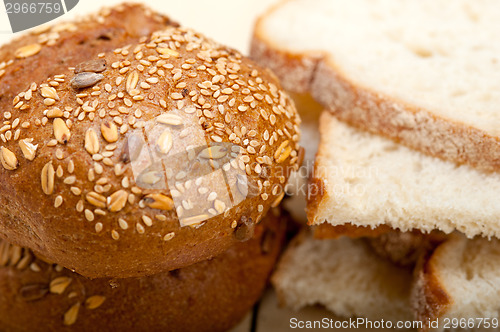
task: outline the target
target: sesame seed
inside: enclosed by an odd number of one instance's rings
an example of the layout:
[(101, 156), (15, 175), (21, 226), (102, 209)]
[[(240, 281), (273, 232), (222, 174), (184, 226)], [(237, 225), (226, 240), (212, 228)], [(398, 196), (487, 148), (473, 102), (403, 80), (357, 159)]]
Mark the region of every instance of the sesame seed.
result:
[(175, 234), (174, 232), (169, 232), (171, 233), (166, 234), (163, 239), (165, 241), (169, 241), (174, 238)]
[(58, 195), (55, 200), (54, 207), (57, 208), (61, 206), (63, 202), (63, 197), (59, 195)]
[(95, 217), (94, 218), (94, 213), (88, 209), (85, 209), (85, 217), (87, 220), (87, 221), (91, 222), (93, 221)]
[(152, 224), (152, 219), (149, 217), (144, 215), (143, 217), (142, 215), (142, 219), (145, 225), (149, 227), (151, 227), (153, 223)]
[(112, 230), (111, 233), (112, 238), (115, 240), (119, 240), (120, 237), (118, 232), (116, 230)]
[(145, 232), (145, 228), (139, 223), (136, 224), (136, 229), (139, 234), (144, 234)]

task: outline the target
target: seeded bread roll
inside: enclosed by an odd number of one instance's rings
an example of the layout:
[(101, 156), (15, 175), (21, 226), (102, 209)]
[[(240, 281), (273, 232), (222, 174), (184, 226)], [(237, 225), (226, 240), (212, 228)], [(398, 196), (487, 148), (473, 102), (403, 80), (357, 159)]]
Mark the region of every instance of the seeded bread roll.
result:
[(269, 207), (278, 205), (284, 194), (282, 189), (290, 172), (298, 163), (299, 118), (289, 97), (283, 92), (274, 76), (233, 50), (222, 46), (189, 29), (171, 27), (151, 35), (147, 40), (79, 61), (72, 61), (70, 69), (62, 69), (46, 80), (32, 82), (26, 79), (24, 86), (6, 108), (8, 125), (0, 149), (0, 201), (6, 208), (1, 211), (0, 236), (17, 245), (30, 248), (44, 257), (90, 278), (143, 276), (180, 268), (216, 256), (238, 241), (246, 241)]
[(90, 280), (57, 265), (49, 264), (34, 256), (30, 250), (11, 245), (4, 241), (0, 242), (0, 323), (0, 330), (4, 332), (38, 331), (226, 331), (240, 321), (261, 295), (281, 247), (284, 237), (285, 221), (277, 209), (273, 209), (255, 229), (255, 236), (246, 243), (238, 243), (217, 257), (185, 268), (148, 277), (121, 279), (100, 279)]

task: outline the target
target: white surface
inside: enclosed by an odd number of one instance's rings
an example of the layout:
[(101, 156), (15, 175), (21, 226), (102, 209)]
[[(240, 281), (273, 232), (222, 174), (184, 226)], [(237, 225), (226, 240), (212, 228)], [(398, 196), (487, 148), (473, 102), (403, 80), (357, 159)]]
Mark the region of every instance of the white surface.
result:
[[(158, 11), (187, 27), (191, 27), (220, 42), (237, 49), (245, 54), (248, 54), (250, 39), (256, 17), (273, 4), (276, 0), (214, 0), (210, 1), (202, 0), (176, 1), (168, 0), (145, 0), (136, 2), (141, 2)], [(67, 14), (49, 23), (50, 24), (59, 20), (67, 20), (73, 17), (98, 10), (98, 8), (124, 2), (120, 0), (80, 0), (79, 4)], [(14, 36), (23, 34), (23, 32), (16, 34), (4, 32), (10, 29), (4, 6), (0, 2), (0, 44), (7, 42)]]

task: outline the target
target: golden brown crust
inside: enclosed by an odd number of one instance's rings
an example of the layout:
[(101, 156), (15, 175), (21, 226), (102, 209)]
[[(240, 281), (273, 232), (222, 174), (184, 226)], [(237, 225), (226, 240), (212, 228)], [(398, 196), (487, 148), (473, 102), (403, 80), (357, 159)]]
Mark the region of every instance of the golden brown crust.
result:
[(446, 312), (451, 304), (451, 298), (446, 292), (445, 288), (435, 271), (432, 258), (439, 249), (439, 246), (435, 251), (429, 250), (422, 255), (418, 262), (414, 272), (414, 280), (411, 293), (412, 306), (415, 313), (415, 318), (423, 322), (424, 327), (423, 332), (428, 331), (428, 324), (425, 323), (430, 320), (434, 320)]
[[(262, 16), (256, 22), (250, 48), (250, 58), (263, 65), (269, 68), (279, 77), (284, 88), (289, 91), (296, 93), (310, 93), (310, 88), (311, 80), (318, 64), (322, 57), (322, 53), (293, 54), (289, 52), (275, 48), (269, 46), (270, 42), (265, 37), (265, 33), (261, 29), (261, 22), (266, 16)], [(277, 3), (274, 7), (267, 12), (271, 12), (281, 4)]]
[[(116, 7), (102, 10), (98, 13), (84, 17), (79, 21), (71, 23), (62, 23), (52, 26), (44, 27), (0, 47), (0, 102), (2, 113), (10, 109), (13, 98), (21, 91), (26, 89), (32, 81), (39, 82), (59, 73), (68, 67), (94, 57), (99, 53), (113, 50), (118, 47), (138, 42), (140, 38), (148, 36), (153, 32), (169, 26), (179, 26), (176, 22), (171, 21), (168, 17), (158, 14), (139, 4), (125, 4)], [(34, 49), (35, 54), (24, 57), (22, 50), (25, 50), (24, 55), (31, 54), (26, 52), (26, 47)]]
[[(170, 27), (149, 37), (142, 42), (71, 62), (72, 68), (61, 68), (46, 81), (25, 81), (25, 85), (10, 102), (5, 102), (11, 123), (19, 132), (2, 142), (0, 154), (2, 158), (0, 196), (7, 206), (1, 215), (0, 235), (14, 243), (32, 249), (51, 260), (90, 278), (143, 276), (183, 267), (213, 257), (239, 241), (248, 239), (254, 224), (259, 222), (270, 206), (278, 204), (291, 169), (297, 168), (300, 119), (289, 97), (283, 92), (273, 75), (231, 49), (222, 46), (189, 29)], [(4, 81), (12, 79), (6, 74)], [(80, 72), (84, 68), (92, 72)]]
[(89, 280), (59, 266), (46, 263), (39, 259), (35, 259), (30, 251), (9, 245), (4, 240), (0, 244), (0, 313), (0, 330), (7, 332), (32, 331), (35, 325), (39, 331), (91, 331), (97, 328), (102, 331), (226, 331), (242, 319), (261, 295), (278, 254), (284, 237), (285, 223), (282, 217), (272, 215), (278, 212), (274, 210), (268, 214), (263, 222), (256, 226), (254, 238), (245, 243), (238, 243), (220, 256), (183, 269), (163, 273), (148, 277), (121, 279), (103, 279)]
[(314, 218), (319, 208), (324, 196), (327, 195), (326, 190), (326, 186), (323, 180), (319, 178), (314, 176), (315, 172), (314, 170), (308, 184), (307, 201), (307, 206), (306, 210), (308, 222), (309, 225), (312, 225), (314, 221)]
[(364, 87), (356, 85), (349, 81), (335, 63), (320, 52), (296, 54), (278, 48), (267, 40), (260, 22), (265, 19), (263, 15), (256, 24), (250, 53), (252, 58), (275, 72), (282, 81), (285, 88), (293, 92), (310, 92), (314, 98), (339, 119), (361, 129), (385, 136), (429, 155), (461, 164), (467, 164), (485, 171), (500, 171), (500, 138), (491, 136), (480, 130), (452, 120), (436, 116), (424, 109), (419, 109), (400, 100), (374, 92)]

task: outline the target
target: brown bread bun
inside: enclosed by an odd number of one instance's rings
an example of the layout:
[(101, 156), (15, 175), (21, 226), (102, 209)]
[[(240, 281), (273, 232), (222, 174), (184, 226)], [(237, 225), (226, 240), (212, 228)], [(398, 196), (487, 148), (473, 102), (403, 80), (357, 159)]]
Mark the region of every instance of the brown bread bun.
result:
[(227, 251), (211, 260), (204, 261), (188, 267), (147, 277), (120, 279), (100, 279), (90, 280), (57, 265), (49, 264), (36, 257), (30, 250), (10, 245), (4, 241), (0, 242), (0, 330), (4, 332), (39, 331), (225, 331), (239, 322), (259, 298), (279, 253), (284, 236), (285, 224), (277, 209), (268, 212), (263, 222), (256, 226), (254, 238), (244, 243), (237, 243)]
[(0, 108), (2, 112), (10, 111), (13, 98), (21, 91), (26, 89), (32, 81), (41, 82), (74, 64), (82, 62), (102, 52), (111, 51), (118, 47), (138, 42), (142, 38), (149, 36), (154, 31), (163, 29), (169, 26), (179, 26), (167, 17), (152, 11), (148, 8), (138, 4), (124, 4), (111, 8), (106, 8), (95, 14), (85, 16), (74, 22), (66, 22), (51, 26), (47, 25), (36, 29), (32, 32), (0, 47)]
[[(0, 213), (0, 236), (17, 245), (30, 248), (44, 257), (89, 278), (145, 276), (184, 267), (219, 254), (238, 241), (247, 240), (254, 224), (259, 222), (270, 206), (279, 205), (290, 170), (297, 168), (300, 119), (291, 100), (281, 89), (274, 76), (233, 50), (220, 45), (189, 29), (171, 27), (152, 35), (141, 43), (125, 45), (115, 50), (68, 63), (73, 68), (61, 69), (45, 80), (33, 82), (26, 76), (24, 86), (6, 106), (8, 121), (0, 146), (0, 204), (5, 207)], [(38, 58), (41, 65), (54, 59)], [(14, 78), (5, 76), (0, 84)]]

